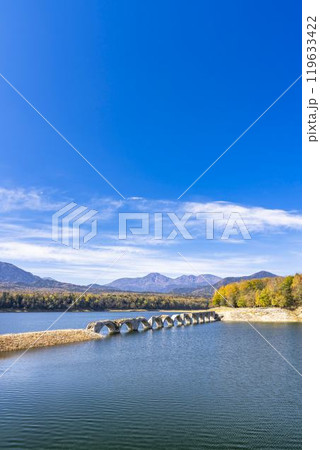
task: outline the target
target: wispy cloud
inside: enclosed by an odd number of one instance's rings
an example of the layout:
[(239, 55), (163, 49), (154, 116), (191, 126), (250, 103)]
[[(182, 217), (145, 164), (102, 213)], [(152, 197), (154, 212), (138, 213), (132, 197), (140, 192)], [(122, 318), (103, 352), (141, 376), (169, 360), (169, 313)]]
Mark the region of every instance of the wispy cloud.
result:
[[(209, 213), (222, 212), (226, 221), (231, 213), (238, 212), (246, 224), (253, 231), (261, 231), (282, 228), (287, 228), (300, 230), (302, 221), (301, 214), (295, 211), (288, 211), (280, 209), (265, 208), (257, 205), (244, 205), (222, 201), (206, 202), (186, 202), (167, 200), (166, 199), (156, 200), (137, 197), (133, 197), (126, 200), (115, 200), (111, 198), (92, 198), (87, 206), (98, 210), (101, 220), (107, 221), (113, 218), (119, 212), (148, 212), (152, 214), (155, 212), (163, 212), (164, 216), (167, 212), (173, 212), (178, 215), (182, 215), (187, 212), (193, 214), (194, 218), (197, 213)], [(22, 188), (12, 189), (7, 189), (0, 186), (0, 208), (2, 212), (17, 211), (56, 211), (69, 200), (62, 198), (58, 198), (57, 193), (54, 197), (35, 189), (27, 190)], [(195, 226), (198, 222), (191, 220), (188, 225)], [(78, 203), (77, 199), (72, 200)], [(216, 225), (219, 226), (219, 220)]]
[(301, 229), (302, 221), (301, 213), (293, 211), (287, 211), (279, 209), (272, 209), (255, 206), (246, 206), (238, 204), (221, 201), (215, 202), (186, 202), (184, 205), (184, 210), (192, 212), (195, 214), (199, 212), (212, 213), (210, 212), (221, 211), (227, 219), (231, 213), (236, 212), (240, 214), (245, 223), (251, 231), (261, 231), (279, 228), (288, 228), (296, 230)]
[[(151, 249), (143, 249), (130, 246), (98, 246), (91, 248), (84, 248), (80, 251), (67, 247), (54, 244), (48, 245), (13, 242), (0, 242), (0, 253), (3, 260), (13, 262), (23, 268), (41, 276), (50, 276), (66, 282), (85, 283), (90, 283), (92, 279), (99, 278), (105, 283), (119, 277), (136, 276), (142, 276), (152, 271), (156, 271), (172, 276), (177, 276), (191, 272), (180, 257), (176, 253), (169, 253), (165, 250)], [(192, 258), (193, 265), (201, 274), (210, 272), (221, 276), (251, 273), (267, 265), (271, 257), (265, 256), (248, 257), (239, 255), (234, 256), (222, 254), (216, 255)], [(125, 251), (125, 256), (114, 267), (110, 268), (110, 263)]]
[(56, 209), (61, 203), (55, 201), (55, 203), (42, 193), (44, 192), (34, 189), (29, 189), (29, 190), (21, 188), (11, 189), (0, 187), (0, 211), (5, 212), (21, 210), (28, 211), (48, 211)]

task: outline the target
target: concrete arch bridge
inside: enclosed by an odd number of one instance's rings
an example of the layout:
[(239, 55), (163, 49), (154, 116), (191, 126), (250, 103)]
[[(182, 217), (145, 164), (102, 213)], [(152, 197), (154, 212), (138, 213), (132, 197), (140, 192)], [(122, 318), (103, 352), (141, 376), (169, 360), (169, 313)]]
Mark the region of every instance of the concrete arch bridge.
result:
[(193, 312), (179, 313), (171, 315), (164, 314), (151, 316), (148, 320), (144, 317), (126, 318), (111, 320), (102, 320), (90, 322), (87, 326), (86, 330), (97, 333), (100, 333), (105, 326), (110, 334), (120, 333), (121, 329), (126, 329), (130, 332), (142, 330), (158, 329), (163, 327), (184, 326), (214, 322), (221, 320), (220, 316), (213, 311), (206, 311), (204, 312)]

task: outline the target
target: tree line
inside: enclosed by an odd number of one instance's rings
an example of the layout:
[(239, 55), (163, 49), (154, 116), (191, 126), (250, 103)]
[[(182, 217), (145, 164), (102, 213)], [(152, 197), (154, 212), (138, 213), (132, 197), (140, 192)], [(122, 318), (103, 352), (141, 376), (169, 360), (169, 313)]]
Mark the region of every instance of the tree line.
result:
[(113, 293), (87, 293), (31, 291), (6, 291), (0, 292), (0, 310), (43, 311), (63, 311), (70, 307), (69, 311), (100, 311), (116, 309), (120, 310), (135, 309), (155, 310), (159, 309), (166, 310), (179, 310), (206, 309), (210, 307), (224, 306), (241, 307), (268, 307), (295, 308), (302, 305), (302, 277), (300, 273), (293, 276), (247, 280), (233, 283), (219, 288), (211, 299), (187, 296), (178, 296), (167, 294), (153, 294), (117, 292)]
[(213, 296), (210, 306), (255, 307), (269, 307), (296, 308), (302, 305), (302, 274), (297, 274), (293, 276), (270, 278), (247, 280), (230, 284), (219, 288)]
[(204, 298), (176, 296), (161, 294), (113, 293), (94, 294), (90, 293), (51, 292), (35, 291), (5, 291), (0, 293), (0, 310), (44, 311), (56, 311), (65, 310), (73, 304), (69, 311), (83, 310), (96, 311), (102, 311), (110, 309), (117, 309), (121, 310), (132, 309), (144, 309), (153, 310), (162, 309), (166, 310), (175, 309), (208, 309), (209, 300)]

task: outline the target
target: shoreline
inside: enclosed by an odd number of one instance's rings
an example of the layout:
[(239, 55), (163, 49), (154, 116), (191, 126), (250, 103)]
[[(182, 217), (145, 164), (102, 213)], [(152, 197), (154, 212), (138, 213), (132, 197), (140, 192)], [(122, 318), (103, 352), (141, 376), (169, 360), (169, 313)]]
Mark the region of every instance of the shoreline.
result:
[(280, 308), (273, 307), (263, 308), (251, 308), (247, 307), (243, 308), (218, 307), (214, 309), (216, 313), (223, 317), (223, 322), (244, 322), (248, 321), (252, 322), (279, 323), (302, 323), (302, 307), (292, 310)]
[[(74, 313), (132, 313), (130, 312), (143, 313), (155, 312), (164, 313), (185, 313), (214, 311), (218, 314), (223, 316), (223, 320), (227, 322), (234, 321), (245, 321), (249, 320), (255, 322), (302, 322), (302, 309), (301, 307), (291, 310), (283, 308), (273, 307), (262, 308), (254, 307), (233, 308), (231, 307), (214, 307), (216, 308), (200, 309), (155, 309), (151, 310), (147, 309), (108, 309), (103, 311), (83, 310), (73, 310), (67, 312)], [(0, 313), (49, 313), (53, 312), (57, 313), (61, 313), (64, 311), (58, 310), (39, 310), (31, 311), (18, 309), (14, 310), (10, 309), (0, 310)]]
[[(178, 313), (187, 312), (201, 312), (212, 311), (216, 308), (209, 308), (207, 309), (149, 309), (117, 309), (95, 310), (86, 309), (76, 310), (69, 310), (68, 313), (117, 313), (138, 312), (136, 313), (147, 312), (180, 312)], [(62, 313), (65, 311), (58, 309), (60, 310), (37, 310), (7, 309), (1, 309), (0, 313), (49, 313), (53, 312), (58, 313)]]

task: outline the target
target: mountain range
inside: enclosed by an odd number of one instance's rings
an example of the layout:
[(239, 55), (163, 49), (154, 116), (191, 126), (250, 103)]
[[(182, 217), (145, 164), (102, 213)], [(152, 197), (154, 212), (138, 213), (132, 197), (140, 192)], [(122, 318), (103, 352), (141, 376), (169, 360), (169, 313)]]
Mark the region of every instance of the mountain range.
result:
[[(126, 292), (166, 293), (183, 295), (208, 296), (212, 295), (214, 289), (241, 280), (271, 277), (276, 277), (277, 275), (265, 271), (261, 271), (248, 276), (233, 277), (221, 278), (212, 274), (196, 275), (185, 275), (175, 278), (171, 278), (158, 273), (151, 273), (143, 277), (129, 278), (121, 278), (104, 285), (95, 284), (89, 290), (96, 293), (121, 291)], [(4, 262), (0, 262), (0, 288), (8, 290), (18, 289), (39, 290), (55, 290), (77, 292), (85, 290), (88, 286), (60, 282), (49, 277), (42, 278), (24, 270), (12, 264)]]
[(164, 293), (173, 292), (177, 290), (181, 291), (185, 290), (188, 291), (196, 289), (207, 285), (206, 279), (213, 285), (222, 279), (217, 276), (208, 274), (196, 276), (194, 275), (183, 275), (177, 278), (171, 278), (158, 273), (151, 273), (143, 277), (133, 278), (121, 278), (110, 283), (106, 286), (123, 291), (146, 292), (153, 292)]

